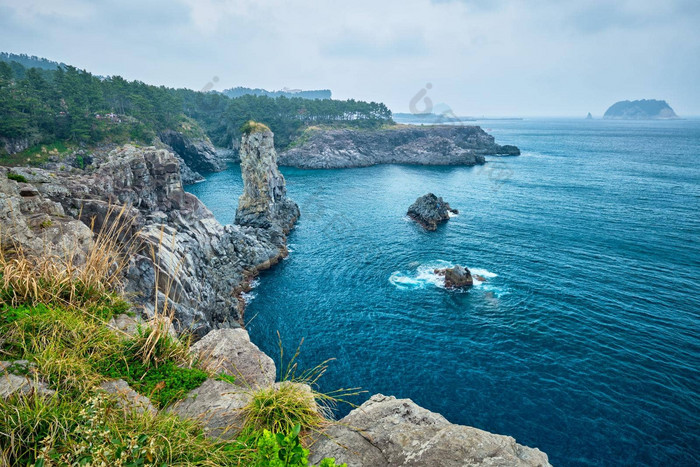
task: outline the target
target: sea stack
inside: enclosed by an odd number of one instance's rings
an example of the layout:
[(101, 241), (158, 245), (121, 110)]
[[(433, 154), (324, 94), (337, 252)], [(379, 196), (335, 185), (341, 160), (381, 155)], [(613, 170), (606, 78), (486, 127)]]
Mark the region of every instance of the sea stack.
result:
[(408, 209), (407, 215), (422, 226), (427, 230), (432, 231), (436, 230), (438, 224), (448, 220), (450, 213), (456, 214), (459, 212), (455, 209), (452, 209), (449, 204), (440, 197), (438, 197), (431, 192), (418, 198)]
[(244, 192), (240, 197), (235, 219), (236, 224), (246, 226), (269, 229), (269, 228), (280, 229), (287, 234), (300, 214), (297, 204), (286, 197), (286, 190), (285, 179), (278, 169), (277, 162), (277, 154), (274, 147), (274, 136), (271, 130), (263, 124), (251, 121), (245, 124), (240, 149), (241, 169), (244, 186)]

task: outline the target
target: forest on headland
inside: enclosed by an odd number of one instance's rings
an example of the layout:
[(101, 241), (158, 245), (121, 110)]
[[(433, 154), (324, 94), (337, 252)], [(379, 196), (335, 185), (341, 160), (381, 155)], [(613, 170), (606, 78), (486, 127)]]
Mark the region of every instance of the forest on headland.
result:
[(305, 128), (315, 125), (344, 126), (359, 128), (374, 128), (391, 122), (391, 111), (382, 103), (347, 100), (289, 98), (248, 95), (232, 98), (218, 92), (204, 92), (150, 85), (139, 81), (129, 81), (119, 76), (101, 77), (75, 67), (30, 56), (1, 53), (0, 58), (0, 139), (26, 139), (35, 144), (46, 144), (59, 142), (93, 145), (105, 142), (122, 143), (130, 141), (150, 143), (159, 132), (169, 129), (180, 130), (188, 119), (195, 120), (216, 146), (229, 147), (240, 138), (242, 125), (249, 120), (259, 121), (269, 126), (275, 134), (276, 145), (281, 148), (288, 146)]

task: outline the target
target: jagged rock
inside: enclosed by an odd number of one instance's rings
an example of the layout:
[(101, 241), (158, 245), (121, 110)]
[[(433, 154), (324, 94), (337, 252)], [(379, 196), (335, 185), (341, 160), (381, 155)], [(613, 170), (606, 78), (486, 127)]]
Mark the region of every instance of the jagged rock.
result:
[(172, 130), (165, 130), (158, 135), (162, 142), (171, 147), (174, 152), (181, 157), (181, 158), (190, 169), (195, 172), (217, 172), (225, 169), (226, 165), (218, 155), (210, 140), (205, 135), (195, 138), (190, 137), (181, 132)]
[(415, 466), (488, 466), (492, 467), (531, 466), (550, 467), (547, 455), (537, 449), (518, 445), (512, 437), (493, 434), (471, 427), (452, 424), (442, 416), (420, 407), (408, 399), (398, 399), (377, 394), (331, 427), (311, 445), (310, 463), (315, 464), (325, 457), (334, 457), (337, 463), (345, 462), (352, 466), (364, 467)]
[(244, 422), (244, 415), (242, 410), (251, 399), (252, 393), (248, 390), (224, 381), (220, 381), (209, 378), (200, 387), (190, 391), (184, 399), (173, 405), (170, 411), (182, 418), (196, 419), (202, 423), (208, 436), (229, 439), (235, 438), (243, 428)]
[(115, 396), (117, 405), (119, 407), (129, 411), (133, 410), (141, 413), (148, 412), (152, 414), (156, 414), (157, 410), (148, 398), (138, 393), (131, 388), (126, 381), (120, 379), (116, 380), (106, 381), (101, 384), (100, 388), (107, 393)]
[(431, 193), (429, 193), (418, 198), (409, 208), (407, 213), (409, 217), (417, 222), (427, 230), (434, 231), (439, 223), (449, 220), (449, 213), (458, 214), (457, 210), (450, 208), (449, 204), (441, 198)]
[[(473, 277), (468, 269), (460, 265), (457, 265), (451, 268), (439, 269), (434, 270), (436, 274), (444, 276), (445, 280), (445, 287), (449, 289), (469, 287), (473, 285)], [(478, 276), (482, 282), (484, 277)]]
[(36, 144), (40, 142), (41, 137), (38, 133), (33, 135), (24, 137), (16, 138), (0, 137), (0, 150), (4, 150), (6, 152), (11, 155), (21, 152)]
[(214, 330), (209, 333), (191, 347), (192, 353), (196, 355), (206, 369), (213, 372), (224, 372), (235, 377), (235, 385), (247, 387), (258, 387), (271, 385), (276, 379), (276, 369), (274, 361), (251, 342), (247, 331), (238, 327), (237, 329), (224, 329)]
[(277, 156), (274, 146), (273, 134), (266, 126), (259, 125), (255, 130), (243, 134), (240, 148), (241, 170), (244, 183), (244, 191), (240, 198), (235, 220), (236, 224), (267, 229), (271, 228), (280, 229), (285, 233), (289, 231), (299, 216), (299, 210), (297, 205), (286, 197), (286, 189), (284, 177), (279, 171), (277, 165)]
[(86, 251), (92, 243), (91, 223), (99, 231), (115, 222), (114, 206), (130, 205), (119, 221), (128, 224), (121, 236), (124, 242), (133, 242), (138, 248), (130, 260), (124, 287), (133, 302), (144, 307), (147, 316), (153, 315), (156, 292), (162, 305), (167, 302), (174, 309), (177, 330), (191, 329), (198, 337), (215, 328), (240, 326), (244, 305), (240, 293), (256, 272), (270, 267), (286, 255), (285, 233), (278, 229), (259, 229), (235, 225), (222, 226), (197, 198), (183, 190), (177, 157), (170, 150), (126, 145), (103, 153), (95, 152), (92, 167), (76, 172), (13, 168), (12, 172), (23, 176), (40, 194), (27, 197), (20, 196), (18, 182), (7, 179), (7, 169), (0, 168), (0, 222), (3, 246), (11, 248), (18, 244), (40, 254), (46, 252), (46, 241), (57, 252)]
[(447, 125), (418, 126), (414, 125), (401, 125), (391, 128), (376, 130), (353, 130), (349, 129), (309, 130), (296, 146), (280, 154), (279, 165), (320, 169), (359, 167), (390, 163), (427, 165), (475, 165), (484, 164), (486, 155), (517, 155), (520, 151), (513, 146), (501, 146), (495, 143), (494, 138), (477, 126)]
[(206, 179), (198, 172), (191, 169), (180, 156), (176, 154), (176, 156), (179, 162), (180, 172), (182, 183), (184, 185), (188, 185), (200, 182)]
[[(91, 230), (83, 223), (66, 216), (61, 204), (41, 196), (36, 187), (29, 183), (17, 182), (8, 178), (10, 171), (5, 168), (0, 168), (0, 248), (13, 250), (19, 246), (27, 253), (39, 256), (73, 254), (76, 263), (81, 263), (93, 242)], [(12, 173), (22, 176), (29, 181), (40, 179), (33, 172), (13, 169)]]

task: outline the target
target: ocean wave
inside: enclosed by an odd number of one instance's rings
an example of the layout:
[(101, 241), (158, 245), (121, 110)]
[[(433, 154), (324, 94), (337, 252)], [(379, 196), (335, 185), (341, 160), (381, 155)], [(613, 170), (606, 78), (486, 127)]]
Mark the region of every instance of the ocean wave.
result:
[[(411, 290), (424, 289), (433, 287), (445, 289), (445, 282), (444, 277), (435, 273), (435, 269), (441, 269), (454, 267), (455, 263), (442, 260), (438, 260), (425, 263), (410, 263), (411, 269), (407, 270), (393, 272), (389, 278), (389, 282), (397, 288), (401, 290)], [(483, 268), (472, 267), (468, 267), (473, 277), (473, 289), (477, 289), (489, 292), (498, 297), (505, 291), (501, 286), (490, 282), (499, 275)], [(454, 290), (456, 292), (465, 292), (470, 289)]]

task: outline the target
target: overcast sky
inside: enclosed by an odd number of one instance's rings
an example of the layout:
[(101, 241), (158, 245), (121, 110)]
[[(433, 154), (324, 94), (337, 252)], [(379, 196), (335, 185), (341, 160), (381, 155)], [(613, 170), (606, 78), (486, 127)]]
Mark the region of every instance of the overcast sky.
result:
[(430, 82), (427, 95), (441, 110), (449, 107), (459, 115), (581, 116), (589, 112), (598, 117), (616, 100), (648, 98), (666, 99), (679, 115), (700, 115), (700, 0), (527, 0), (325, 0), (0, 0), (0, 50), (36, 55), (71, 64), (100, 75), (119, 75), (153, 84), (200, 89), (212, 82), (218, 90), (236, 86), (260, 87), (273, 90), (285, 87), (307, 89), (330, 88), (335, 99), (353, 98), (385, 102), (394, 112), (408, 112), (410, 100)]

